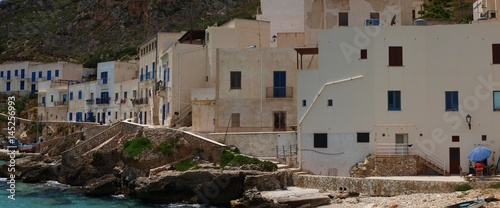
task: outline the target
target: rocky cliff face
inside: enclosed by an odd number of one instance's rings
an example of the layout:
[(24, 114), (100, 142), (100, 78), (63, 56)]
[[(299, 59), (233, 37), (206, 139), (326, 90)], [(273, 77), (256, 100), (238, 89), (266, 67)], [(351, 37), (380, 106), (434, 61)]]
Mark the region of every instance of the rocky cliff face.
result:
[(147, 38), (159, 31), (178, 31), (192, 29), (203, 29), (212, 24), (225, 22), (231, 18), (252, 18), (260, 2), (259, 0), (143, 0), (139, 1), (103, 0), (55, 0), (43, 1), (21, 0), (5, 0), (0, 2), (0, 55), (0, 62), (8, 60), (37, 60), (41, 61), (62, 60), (79, 62), (83, 61), (96, 52), (108, 51), (102, 54), (102, 59), (111, 58), (126, 54), (135, 54), (136, 47)]

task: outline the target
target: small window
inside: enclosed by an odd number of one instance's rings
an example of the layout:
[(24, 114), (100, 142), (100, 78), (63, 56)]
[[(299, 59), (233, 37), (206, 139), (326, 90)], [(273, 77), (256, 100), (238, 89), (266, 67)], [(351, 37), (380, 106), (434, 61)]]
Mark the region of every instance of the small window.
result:
[(53, 95), (51, 95), (51, 102), (54, 102)]
[(133, 90), (133, 97), (134, 99), (138, 97), (135, 96), (137, 95), (137, 91), (135, 90)]
[(329, 99), (327, 105), (329, 106), (333, 106), (333, 99)]
[(401, 111), (401, 91), (388, 91), (388, 110), (391, 111)]
[(340, 12), (339, 15), (339, 26), (349, 26), (348, 21), (348, 13), (346, 12)]
[(482, 135), (482, 141), (487, 141), (487, 135)]
[(369, 133), (357, 133), (357, 142), (360, 143), (369, 143)]
[(123, 97), (125, 99), (127, 99), (127, 92), (125, 90)]
[(500, 64), (500, 44), (492, 44), (492, 54), (493, 64)]
[(305, 107), (306, 105), (306, 100), (302, 100), (302, 106)]
[(70, 92), (70, 100), (73, 100), (73, 92)]
[(232, 113), (231, 116), (231, 123), (232, 125), (230, 126), (235, 127), (240, 127), (240, 114), (238, 113)]
[(115, 119), (118, 119), (118, 113), (119, 112), (115, 111)]
[(452, 142), (459, 142), (460, 138), (458, 135), (454, 135), (456, 136), (452, 136)]
[(500, 91), (493, 91), (493, 110), (496, 111), (500, 111)]
[(115, 100), (118, 100), (119, 98), (118, 93), (115, 93)]
[(360, 59), (367, 59), (367, 49), (361, 49), (360, 54)]
[(326, 133), (315, 133), (314, 136), (314, 148), (327, 148), (328, 146), (328, 138)]
[(55, 72), (55, 77), (59, 77), (59, 70), (56, 69)]
[(389, 66), (403, 66), (403, 48), (400, 46), (390, 46), (389, 49)]
[(370, 19), (381, 19), (379, 17), (379, 13), (370, 13)]
[(43, 73), (44, 72), (40, 71), (38, 73), (38, 78), (42, 78)]
[(78, 100), (81, 100), (82, 98), (82, 91), (80, 91), (82, 90), (78, 91)]
[(18, 74), (18, 71), (17, 68), (14, 72), (14, 76), (16, 76), (17, 78)]
[(445, 94), (445, 110), (448, 111), (457, 111), (459, 110), (458, 95), (458, 91), (446, 91)]
[(241, 72), (239, 71), (231, 71), (230, 74), (230, 89), (241, 89)]
[(414, 10), (412, 10), (412, 19), (415, 19), (416, 17), (416, 11)]

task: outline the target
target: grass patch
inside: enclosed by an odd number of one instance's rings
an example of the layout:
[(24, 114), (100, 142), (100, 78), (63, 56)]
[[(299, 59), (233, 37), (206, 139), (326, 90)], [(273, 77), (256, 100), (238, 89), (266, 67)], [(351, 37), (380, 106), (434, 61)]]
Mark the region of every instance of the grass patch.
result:
[(195, 167), (198, 163), (191, 158), (183, 160), (174, 166), (176, 171), (184, 171), (188, 170), (193, 167)]
[(457, 186), (455, 189), (455, 191), (466, 191), (472, 189), (472, 187), (468, 184), (464, 184)]
[(500, 183), (498, 183), (491, 185), (490, 188), (499, 189), (500, 187)]
[(173, 153), (174, 149), (180, 146), (179, 141), (180, 140), (178, 137), (174, 139), (175, 140), (161, 142), (156, 148), (156, 151), (160, 152), (165, 155), (169, 155)]
[(103, 157), (102, 153), (98, 152), (94, 152), (92, 155), (93, 161), (100, 161), (104, 158)]
[(221, 167), (230, 166), (240, 166), (250, 164), (254, 164), (262, 167), (267, 171), (272, 171), (277, 170), (277, 165), (269, 161), (262, 161), (256, 158), (244, 156), (229, 150), (230, 149), (227, 149), (222, 153), (221, 158), (219, 163)]
[(133, 139), (125, 142), (124, 147), (124, 152), (133, 157), (139, 154), (145, 149), (149, 148), (151, 145), (151, 144), (150, 140), (146, 137), (137, 137)]

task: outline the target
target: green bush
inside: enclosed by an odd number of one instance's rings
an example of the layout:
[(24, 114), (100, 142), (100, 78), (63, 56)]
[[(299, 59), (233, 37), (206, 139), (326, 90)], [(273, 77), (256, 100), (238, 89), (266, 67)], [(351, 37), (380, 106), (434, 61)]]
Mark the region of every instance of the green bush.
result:
[(262, 161), (256, 158), (244, 156), (245, 155), (236, 154), (228, 149), (226, 149), (222, 154), (219, 163), (221, 167), (228, 166), (226, 165), (233, 166), (240, 166), (250, 164), (254, 164), (263, 167), (264, 170), (268, 171), (272, 171), (277, 170), (277, 165), (269, 161)]
[(176, 171), (185, 171), (190, 169), (191, 168), (196, 166), (197, 164), (198, 163), (191, 158), (188, 159), (186, 159), (180, 162), (174, 166)]
[(93, 161), (99, 161), (103, 159), (103, 157), (102, 153), (98, 152), (94, 152), (92, 155)]
[(146, 137), (137, 137), (133, 139), (125, 142), (124, 147), (124, 152), (133, 157), (139, 154), (145, 149), (149, 148), (151, 145), (151, 144), (150, 140)]
[(173, 151), (173, 150), (181, 145), (179, 143), (180, 139), (178, 138), (176, 138), (170, 141), (165, 141), (160, 143), (156, 148), (157, 151), (160, 152), (165, 155), (170, 155)]
[(225, 149), (221, 155), (221, 157), (219, 163), (221, 167), (223, 167), (227, 165), (228, 165), (228, 163), (236, 156), (230, 151), (226, 150)]
[(466, 191), (472, 189), (472, 187), (468, 184), (464, 184), (457, 186), (455, 189), (455, 191)]
[(498, 183), (491, 185), (490, 188), (499, 189), (500, 187), (500, 183)]

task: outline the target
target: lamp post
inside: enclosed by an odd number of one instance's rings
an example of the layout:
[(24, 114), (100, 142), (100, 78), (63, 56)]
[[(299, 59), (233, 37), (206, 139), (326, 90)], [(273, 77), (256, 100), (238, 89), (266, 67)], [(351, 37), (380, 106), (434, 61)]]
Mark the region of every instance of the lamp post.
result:
[(471, 129), (471, 118), (470, 114), (467, 114), (466, 119), (466, 121), (468, 124), (469, 129)]

